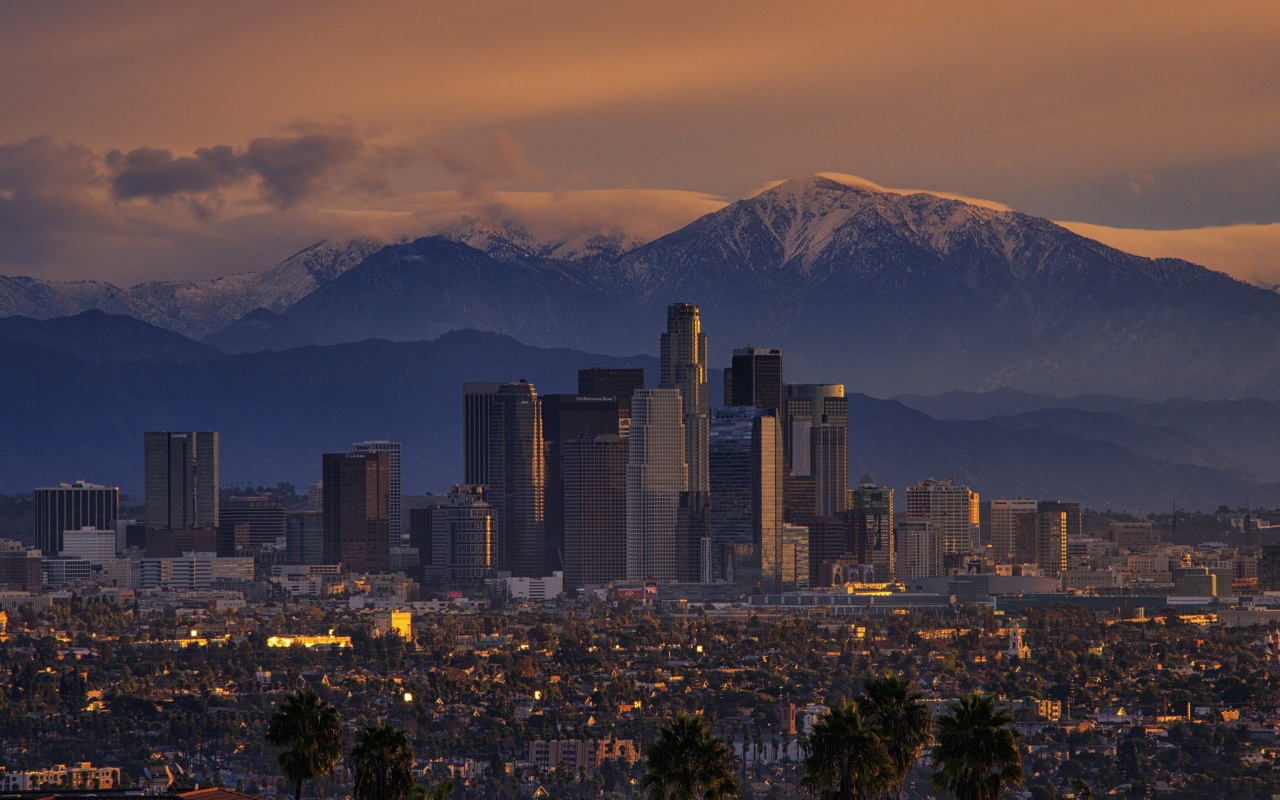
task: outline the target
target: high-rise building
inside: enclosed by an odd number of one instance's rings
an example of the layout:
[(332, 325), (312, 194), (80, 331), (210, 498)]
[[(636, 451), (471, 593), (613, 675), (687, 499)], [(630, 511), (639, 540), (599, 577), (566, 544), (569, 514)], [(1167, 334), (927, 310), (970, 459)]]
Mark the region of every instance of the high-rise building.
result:
[(465, 485), (454, 485), (443, 503), (429, 509), (432, 534), (430, 564), (423, 569), (424, 573), (447, 588), (473, 592), (482, 590), (486, 581), (495, 578), (497, 564), (496, 541), (490, 505), (485, 498), (485, 486)]
[(1056, 512), (1060, 511), (1066, 513), (1066, 536), (1068, 540), (1079, 540), (1082, 536), (1082, 518), (1080, 504), (1076, 502), (1066, 502), (1058, 500), (1040, 500), (1037, 505), (1037, 512)]
[(589, 397), (606, 397), (616, 399), (620, 417), (629, 419), (631, 415), (631, 399), (634, 392), (644, 387), (644, 371), (640, 368), (590, 368), (578, 370), (578, 395)]
[(308, 510), (289, 511), (286, 516), (286, 557), (289, 564), (324, 564), (324, 527), (322, 510)]
[(952, 477), (945, 480), (926, 480), (906, 489), (906, 515), (908, 519), (928, 518), (932, 520), (938, 533), (944, 560), (958, 561), (959, 557), (977, 550), (979, 535), (979, 495), (965, 486), (956, 484)]
[(119, 487), (107, 487), (78, 481), (74, 483), (34, 489), (36, 512), (36, 545), (45, 557), (56, 557), (63, 551), (63, 532), (88, 528), (99, 530), (114, 530), (114, 524), (119, 514)]
[(515, 383), (502, 383), (493, 397), (489, 430), (488, 480), (485, 494), (491, 509), (497, 552), (497, 568), (518, 577), (542, 577), (545, 573), (545, 454), (540, 401), (533, 385), (522, 380)]
[(332, 453), (323, 455), (323, 561), (328, 564), (344, 564), (347, 571), (362, 573), (389, 571), (390, 565), (390, 498), (389, 459), (386, 453)]
[(851, 525), (853, 555), (857, 563), (873, 565), (875, 581), (886, 582), (895, 579), (896, 563), (896, 547), (893, 514), (893, 489), (878, 486), (870, 476), (864, 474), (857, 488), (852, 491), (852, 501), (849, 513)]
[(732, 357), (731, 378), (726, 379), (726, 388), (731, 390), (732, 403), (726, 398), (726, 405), (745, 406), (782, 410), (782, 358), (780, 349), (747, 347), (735, 349)]
[(628, 444), (626, 508), (627, 578), (632, 580), (647, 579), (674, 581), (686, 579), (689, 560), (689, 542), (681, 534), (681, 495), (688, 491), (687, 467), (685, 461), (686, 439), (681, 394), (677, 388), (639, 389), (633, 396), (631, 429)]
[(839, 515), (847, 509), (848, 491), (848, 460), (847, 425), (823, 423), (810, 428), (810, 452), (814, 489), (814, 514), (819, 517)]
[(688, 467), (688, 492), (707, 493), (709, 482), (708, 440), (709, 434), (709, 410), (707, 337), (701, 332), (699, 308), (691, 303), (678, 303), (668, 306), (667, 329), (661, 336), (661, 387), (665, 389), (678, 389), (680, 393), (685, 440), (685, 460)]
[(564, 443), (563, 453), (565, 589), (571, 598), (579, 587), (600, 585), (627, 578), (627, 441), (614, 434), (586, 434)]
[(465, 382), (463, 386), (463, 403), (464, 477), (465, 485), (487, 485), (489, 481), (488, 467), (491, 419), (493, 402), (500, 384), (489, 382)]
[(778, 573), (778, 585), (780, 590), (785, 591), (801, 590), (810, 587), (809, 527), (784, 523), (781, 537), (781, 555)]
[(733, 575), (739, 583), (753, 584), (758, 580), (766, 580), (766, 586), (776, 586), (779, 579), (782, 524), (782, 453), (781, 430), (776, 414), (767, 409), (751, 407), (725, 407), (712, 410), (709, 444), (709, 474), (711, 495), (710, 530), (712, 553), (712, 579), (728, 579), (730, 570), (726, 569), (726, 553), (734, 560)]
[[(823, 511), (843, 510), (847, 503), (838, 496), (847, 486), (848, 437), (848, 402), (842, 384), (785, 384), (783, 388), (783, 410), (782, 417), (784, 472), (784, 519), (789, 522), (810, 526), (819, 515), (818, 480), (824, 484)], [(815, 429), (825, 425), (844, 429), (843, 441), (837, 432), (828, 430), (818, 434), (819, 448), (815, 451)]]
[(408, 543), (403, 523), (402, 512), (401, 443), (383, 440), (370, 440), (352, 444), (351, 451), (355, 453), (364, 452), (386, 452), (389, 458), (390, 490), (390, 520), (391, 540), (393, 546), (403, 546)]
[(604, 434), (618, 435), (620, 431), (620, 418), (617, 399), (611, 397), (554, 394), (541, 396), (540, 402), (545, 459), (546, 486), (545, 495), (545, 550), (544, 561), (548, 573), (567, 568), (565, 561), (565, 499), (564, 454), (567, 444), (585, 435)]
[(145, 437), (145, 462), (146, 524), (148, 528), (170, 529), (216, 528), (219, 522), (219, 455), (218, 432), (146, 432)]
[(898, 521), (895, 532), (897, 540), (898, 562), (896, 573), (899, 580), (909, 581), (941, 576), (945, 574), (943, 567), (942, 537), (936, 523), (928, 517), (908, 517)]
[(1036, 512), (1038, 504), (1036, 500), (1019, 497), (1015, 499), (997, 499), (991, 501), (990, 514), (991, 547), (992, 557), (998, 561), (1007, 561), (1015, 557), (1017, 550), (1016, 541), (1017, 521), (1018, 515)]
[(249, 532), (248, 545), (255, 548), (283, 546), (286, 536), (286, 514), (283, 503), (266, 496), (236, 496), (227, 498), (226, 502), (220, 510), (220, 527), (232, 526), (242, 523), (247, 524)]
[(1066, 510), (1046, 510), (1034, 512), (1034, 524), (1035, 562), (1042, 575), (1049, 577), (1060, 577), (1067, 567), (1067, 538), (1068, 516)]

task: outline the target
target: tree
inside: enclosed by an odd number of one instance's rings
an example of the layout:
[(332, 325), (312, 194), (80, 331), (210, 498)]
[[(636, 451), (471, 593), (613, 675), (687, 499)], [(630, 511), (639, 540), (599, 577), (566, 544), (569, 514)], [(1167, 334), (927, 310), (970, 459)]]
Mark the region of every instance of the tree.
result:
[(882, 730), (882, 738), (893, 768), (892, 795), (902, 798), (906, 778), (930, 738), (932, 725), (931, 713), (913, 686), (899, 676), (888, 674), (867, 681), (862, 707), (864, 713)]
[(826, 800), (866, 800), (890, 788), (893, 782), (893, 764), (882, 736), (883, 732), (856, 701), (847, 701), (823, 714), (815, 723), (807, 742), (807, 754), (802, 766), (800, 786)]
[(936, 744), (933, 750), (933, 761), (936, 769), (932, 777), (933, 787), (952, 794), (959, 800), (997, 800), (1005, 787), (1021, 785), (1023, 781), (1021, 753), (1017, 744), (1017, 733), (1009, 727), (1013, 716), (996, 710), (994, 698), (973, 693), (952, 706), (952, 714), (940, 716), (936, 725)]
[(732, 770), (732, 752), (724, 741), (712, 735), (702, 718), (679, 713), (661, 725), (656, 739), (646, 750), (646, 771), (640, 787), (647, 791), (649, 800), (721, 800), (739, 795), (740, 785)]
[(295, 784), (295, 800), (301, 800), (304, 782), (331, 775), (341, 754), (342, 729), (339, 714), (334, 706), (321, 698), (314, 690), (308, 687), (292, 694), (276, 710), (268, 724), (265, 740), (271, 745), (285, 749), (278, 756), (278, 763), (287, 778)]
[(414, 785), (413, 767), (414, 757), (411, 743), (405, 730), (386, 723), (381, 722), (365, 728), (357, 734), (355, 743), (349, 755), (349, 767), (353, 776), (353, 800), (405, 800)]

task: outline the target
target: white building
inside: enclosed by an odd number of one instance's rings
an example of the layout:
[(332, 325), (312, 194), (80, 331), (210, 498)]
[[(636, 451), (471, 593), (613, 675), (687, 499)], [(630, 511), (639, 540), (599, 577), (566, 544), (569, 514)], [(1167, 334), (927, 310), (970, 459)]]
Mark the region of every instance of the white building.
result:
[(64, 531), (62, 535), (63, 547), (61, 555), (65, 557), (87, 559), (96, 567), (100, 567), (106, 563), (115, 559), (117, 538), (114, 530), (100, 530), (92, 528), (80, 528), (82, 529)]
[(944, 481), (928, 479), (906, 489), (906, 515), (908, 520), (927, 518), (931, 520), (937, 529), (943, 554), (961, 554), (976, 551), (979, 540), (979, 495), (966, 486), (956, 485), (952, 477)]

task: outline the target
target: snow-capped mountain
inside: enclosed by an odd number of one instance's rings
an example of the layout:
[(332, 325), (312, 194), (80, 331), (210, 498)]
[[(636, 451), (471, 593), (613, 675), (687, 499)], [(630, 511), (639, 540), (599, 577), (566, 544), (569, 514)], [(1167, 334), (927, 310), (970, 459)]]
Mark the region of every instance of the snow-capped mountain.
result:
[(197, 339), (227, 327), (250, 312), (262, 308), (280, 312), (334, 279), (383, 246), (383, 242), (370, 238), (357, 238), (345, 241), (320, 241), (264, 271), (240, 273), (205, 281), (155, 281), (122, 288), (104, 282), (86, 281), (62, 282), (43, 281), (33, 278), (0, 276), (0, 317), (20, 316), (41, 319), (71, 316), (90, 310), (126, 315)]
[(453, 223), (439, 228), (434, 233), (450, 240), (468, 245), (486, 253), (498, 261), (509, 262), (526, 258), (538, 258), (595, 264), (607, 263), (648, 242), (648, 238), (627, 230), (621, 225), (612, 225), (603, 230), (590, 230), (566, 237), (534, 235), (523, 222), (508, 216), (466, 216)]

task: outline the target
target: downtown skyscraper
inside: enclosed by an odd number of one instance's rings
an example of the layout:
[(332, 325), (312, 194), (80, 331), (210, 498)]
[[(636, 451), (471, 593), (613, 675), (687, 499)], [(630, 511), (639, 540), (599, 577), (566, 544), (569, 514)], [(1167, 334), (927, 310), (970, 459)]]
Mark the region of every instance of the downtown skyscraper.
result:
[(486, 494), (493, 516), (498, 569), (511, 572), (515, 577), (542, 577), (545, 573), (545, 499), (546, 483), (544, 437), (540, 400), (532, 383), (523, 381), (500, 384), (492, 398), (488, 432)]
[(153, 529), (186, 530), (201, 528), (216, 528), (219, 523), (219, 448), (217, 432), (164, 432), (146, 432), (144, 439), (146, 526)]
[(678, 389), (680, 393), (685, 442), (685, 459), (688, 466), (688, 491), (692, 493), (706, 493), (709, 489), (708, 464), (708, 441), (710, 421), (710, 406), (708, 384), (708, 351), (707, 338), (701, 331), (699, 307), (689, 303), (678, 303), (668, 306), (667, 329), (661, 336), (660, 386), (664, 389)]
[(675, 388), (639, 389), (632, 398), (632, 424), (628, 442), (628, 458), (626, 470), (626, 577), (630, 580), (676, 581), (689, 579), (690, 545), (688, 533), (682, 522), (682, 496), (688, 492), (688, 473), (685, 458), (686, 439), (680, 392)]
[(351, 444), (351, 452), (384, 452), (388, 454), (389, 466), (391, 546), (398, 547), (406, 543), (406, 533), (404, 529), (402, 514), (401, 443), (384, 440), (370, 440)]
[(750, 407), (722, 407), (712, 410), (709, 450), (710, 460), (710, 483), (713, 500), (710, 519), (710, 534), (712, 546), (712, 577), (750, 585), (760, 580), (766, 589), (780, 585), (781, 573), (783, 521), (782, 516), (782, 451), (781, 430), (777, 416), (769, 409)]
[(322, 502), (323, 550), (324, 562), (331, 564), (342, 563), (350, 572), (387, 572), (390, 567), (390, 477), (389, 456), (386, 452), (324, 453), (322, 463), (322, 478), (324, 486)]

